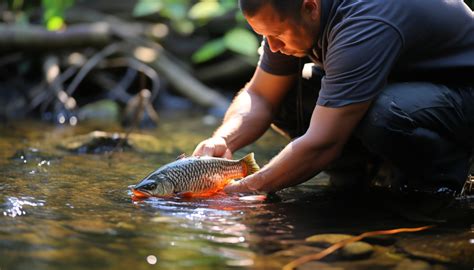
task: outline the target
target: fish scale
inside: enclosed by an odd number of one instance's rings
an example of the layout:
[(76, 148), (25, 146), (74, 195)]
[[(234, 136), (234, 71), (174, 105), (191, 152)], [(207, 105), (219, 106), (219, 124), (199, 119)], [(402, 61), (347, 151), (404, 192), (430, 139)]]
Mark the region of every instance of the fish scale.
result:
[(259, 170), (259, 165), (255, 162), (253, 152), (238, 160), (232, 160), (220, 158), (208, 157), (194, 157), (182, 158), (166, 165), (158, 169), (149, 175), (133, 188), (133, 193), (137, 196), (141, 197), (154, 196), (170, 196), (175, 194), (190, 193), (196, 195), (211, 194), (219, 191), (233, 179), (242, 178)]

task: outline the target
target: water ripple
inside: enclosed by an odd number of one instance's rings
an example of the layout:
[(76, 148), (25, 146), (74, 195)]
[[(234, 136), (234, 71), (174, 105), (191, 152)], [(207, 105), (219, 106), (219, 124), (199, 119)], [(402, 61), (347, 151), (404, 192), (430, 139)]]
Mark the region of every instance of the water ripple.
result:
[(19, 197), (21, 198), (13, 197), (8, 197), (6, 198), (7, 200), (5, 204), (4, 203), (5, 211), (3, 211), (3, 216), (15, 217), (25, 215), (27, 213), (23, 206), (31, 206), (33, 207), (44, 206), (45, 201), (43, 200), (37, 200), (32, 197)]

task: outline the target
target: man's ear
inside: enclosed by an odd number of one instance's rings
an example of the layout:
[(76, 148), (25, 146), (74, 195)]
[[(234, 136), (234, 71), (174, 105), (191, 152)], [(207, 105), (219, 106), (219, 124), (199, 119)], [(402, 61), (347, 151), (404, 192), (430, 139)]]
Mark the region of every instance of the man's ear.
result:
[(302, 14), (303, 14), (310, 17), (311, 19), (315, 20), (319, 18), (319, 14), (318, 9), (320, 2), (319, 0), (303, 0), (302, 7)]

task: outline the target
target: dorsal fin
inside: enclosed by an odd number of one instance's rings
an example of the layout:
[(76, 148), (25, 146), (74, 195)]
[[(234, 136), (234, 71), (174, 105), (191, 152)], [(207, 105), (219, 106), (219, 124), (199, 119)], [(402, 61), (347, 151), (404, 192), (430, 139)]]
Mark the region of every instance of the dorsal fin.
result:
[(179, 155), (176, 159), (177, 160), (183, 159), (187, 157), (185, 153), (183, 153)]

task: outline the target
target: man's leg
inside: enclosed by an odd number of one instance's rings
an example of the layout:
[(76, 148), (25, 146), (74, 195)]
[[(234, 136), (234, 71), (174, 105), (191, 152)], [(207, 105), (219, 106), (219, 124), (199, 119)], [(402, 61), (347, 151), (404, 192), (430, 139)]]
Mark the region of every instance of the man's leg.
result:
[(381, 92), (356, 130), (356, 135), (370, 151), (390, 162), (395, 167), (402, 182), (401, 186), (407, 186), (412, 189), (418, 189), (435, 192), (443, 188), (447, 192), (460, 190), (466, 179), (469, 168), (469, 160), (472, 153), (474, 130), (474, 89), (466, 87), (462, 88), (452, 88), (439, 84), (411, 82), (392, 84)]

